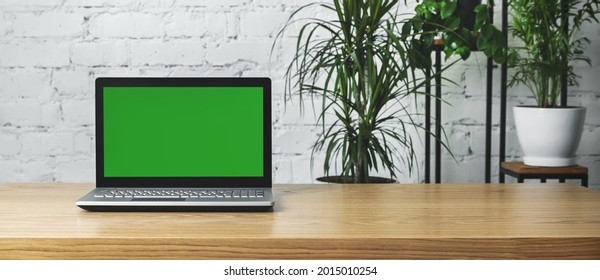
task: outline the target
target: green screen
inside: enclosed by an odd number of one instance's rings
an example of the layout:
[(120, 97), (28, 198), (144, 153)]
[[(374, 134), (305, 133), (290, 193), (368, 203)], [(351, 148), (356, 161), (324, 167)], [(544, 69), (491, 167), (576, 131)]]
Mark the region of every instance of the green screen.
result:
[(261, 87), (104, 87), (104, 177), (263, 177), (263, 95)]

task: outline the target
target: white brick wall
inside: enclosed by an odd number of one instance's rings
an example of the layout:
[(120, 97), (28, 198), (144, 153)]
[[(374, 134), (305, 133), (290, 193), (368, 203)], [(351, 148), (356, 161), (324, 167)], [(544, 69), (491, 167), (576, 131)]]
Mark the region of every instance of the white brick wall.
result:
[[(64, 6), (69, 7), (124, 7), (136, 5), (138, 2), (138, 0), (65, 0)], [(36, 2), (40, 2), (39, 0)], [(60, 0), (57, 2), (61, 2)], [(37, 0), (32, 0), (35, 1)], [(147, 1), (150, 2), (152, 1)]]
[(83, 19), (84, 21), (83, 15), (51, 12), (38, 14), (30, 13), (19, 13), (14, 15), (13, 30), (13, 35), (16, 37), (69, 37), (81, 35), (83, 32)]
[[(225, 65), (234, 63), (238, 61), (249, 61), (268, 66), (269, 58), (269, 53), (272, 43), (268, 40), (261, 41), (241, 41), (218, 43), (209, 43), (207, 46), (207, 62), (214, 65)], [(230, 55), (234, 53), (236, 55)]]
[(101, 14), (90, 20), (89, 32), (93, 37), (102, 38), (149, 38), (160, 37), (164, 34), (163, 21), (163, 14), (157, 14), (138, 12), (123, 12), (116, 14)]
[(136, 66), (161, 65), (173, 66), (178, 65), (202, 65), (204, 61), (204, 56), (205, 52), (203, 46), (205, 42), (203, 40), (195, 39), (187, 39), (185, 40), (179, 40), (175, 42), (171, 41), (155, 40), (151, 40), (135, 41), (131, 42), (131, 65)]
[(13, 134), (4, 133), (0, 134), (0, 156), (14, 156), (18, 155), (21, 151), (21, 144), (18, 139), (17, 134)]
[(80, 100), (68, 99), (70, 100), (64, 100), (62, 104), (62, 112), (64, 124), (68, 126), (77, 126), (94, 125), (94, 100), (90, 99)]
[(42, 70), (32, 69), (13, 69), (15, 70), (2, 71), (0, 75), (0, 96), (14, 98), (41, 98), (45, 99), (49, 98), (53, 91), (50, 85), (51, 77), (51, 73)]
[(61, 155), (69, 155), (74, 154), (74, 137), (72, 132), (37, 131), (35, 132), (29, 132), (21, 134), (21, 139), (23, 146), (23, 154), (31, 156), (44, 156), (48, 155), (52, 156)]
[(79, 66), (123, 66), (127, 64), (128, 57), (127, 54), (128, 47), (126, 42), (122, 40), (109, 40), (111, 41), (101, 42), (97, 41), (76, 43), (71, 46), (71, 64)]
[(51, 42), (35, 39), (14, 39), (12, 42), (0, 45), (0, 65), (7, 67), (64, 67), (69, 66), (70, 62), (69, 55), (69, 48), (67, 43)]
[(7, 27), (6, 26), (6, 22), (5, 17), (3, 13), (0, 13), (0, 36), (4, 37), (4, 35), (6, 31)]
[(92, 98), (93, 96), (92, 87), (93, 81), (90, 77), (90, 72), (86, 69), (73, 70), (69, 69), (60, 69), (53, 71), (51, 84), (52, 88), (56, 90), (59, 96), (79, 97)]
[[(313, 182), (314, 178), (321, 175), (322, 155), (316, 155), (314, 170), (310, 166), (310, 147), (319, 131), (310, 104), (306, 104), (304, 116), (300, 115), (297, 100), (285, 105), (283, 101), (283, 72), (293, 53), (295, 32), (285, 32), (283, 41), (277, 44), (271, 61), (269, 56), (274, 37), (293, 10), (313, 0), (61, 0), (0, 0), (0, 182), (15, 181), (94, 181), (94, 125), (93, 81), (98, 76), (270, 76), (273, 80), (273, 176), (276, 183), (296, 183)], [(443, 182), (481, 182), (483, 178), (485, 118), (485, 58), (477, 54), (470, 59), (455, 66), (445, 76), (459, 84), (444, 89), (445, 98), (453, 104), (443, 108), (443, 122), (457, 162), (444, 153)], [(579, 87), (570, 88), (570, 104), (587, 106), (588, 110), (584, 135), (578, 154), (580, 163), (590, 168), (591, 184), (600, 185), (600, 56), (600, 25), (585, 26), (584, 33), (593, 41), (588, 53), (593, 61), (593, 68), (582, 66), (576, 69), (582, 77)], [(511, 106), (517, 104), (531, 104), (532, 98), (512, 88), (509, 92), (507, 155), (510, 160), (519, 159), (521, 154), (514, 129)], [(499, 69), (494, 71), (494, 90), (493, 170), (497, 170), (498, 138)], [(423, 177), (423, 156), (419, 171), (410, 176), (401, 175), (401, 182), (420, 182)], [(315, 6), (302, 14), (324, 18), (328, 15)], [(497, 181), (497, 173), (493, 171), (493, 179)]]
[(290, 15), (291, 14), (279, 11), (275, 11), (271, 12), (251, 12), (240, 15), (240, 19), (241, 35), (249, 37), (272, 37), (278, 33), (281, 28), (286, 22)]
[(36, 0), (4, 0), (1, 2), (4, 9), (10, 10), (23, 10), (25, 11), (42, 9), (45, 10), (56, 7), (62, 3), (62, 0), (42, 0), (44, 1)]
[(0, 115), (0, 123), (4, 126), (37, 126), (41, 125), (42, 120), (41, 115), (42, 109), (40, 104), (35, 102), (7, 102), (2, 104)]

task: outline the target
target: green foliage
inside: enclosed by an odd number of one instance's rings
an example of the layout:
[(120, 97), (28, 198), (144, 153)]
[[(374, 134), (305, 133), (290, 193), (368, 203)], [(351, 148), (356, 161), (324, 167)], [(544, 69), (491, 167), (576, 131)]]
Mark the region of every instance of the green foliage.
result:
[(397, 16), (399, 0), (333, 0), (331, 4), (314, 3), (301, 8), (292, 14), (287, 26), (300, 21), (293, 18), (308, 7), (317, 5), (336, 14), (336, 20), (310, 18), (299, 30), (295, 53), (286, 73), (286, 98), (297, 94), (301, 102), (306, 96), (322, 98), (319, 119), (322, 130), (312, 152), (325, 150), (324, 170), (328, 176), (332, 168), (343, 176), (350, 176), (358, 183), (368, 182), (370, 170), (388, 170), (394, 179), (400, 171), (400, 165), (406, 165), (410, 174), (414, 163), (415, 153), (409, 129), (420, 127), (413, 119), (413, 113), (401, 101), (418, 93), (425, 81), (417, 78), (415, 65), (410, 64), (419, 53), (414, 51), (421, 42), (401, 28), (403, 22)]
[[(520, 41), (520, 46), (512, 47), (508, 59), (509, 63), (515, 70), (510, 80), (509, 86), (520, 84), (526, 85), (534, 95), (539, 107), (549, 108), (557, 107), (561, 86), (561, 75), (566, 72), (568, 85), (576, 85), (578, 77), (569, 63), (576, 61), (583, 61), (590, 64), (589, 58), (582, 53), (589, 43), (589, 39), (578, 35), (582, 25), (587, 22), (598, 22), (600, 0), (571, 0), (567, 1), (555, 0), (512, 0), (510, 5), (513, 22), (509, 29), (514, 38)], [(568, 31), (565, 31), (562, 18), (568, 16), (569, 18)]]
[[(459, 8), (458, 0), (422, 0), (415, 8), (416, 15), (402, 27), (405, 34), (411, 33), (422, 33), (419, 39), (421, 43), (420, 56), (423, 60), (414, 63), (421, 69), (431, 68), (431, 54), (434, 50), (433, 39), (441, 33), (443, 40), (443, 50), (447, 59), (453, 55), (458, 55), (465, 61), (474, 50), (483, 51), (487, 57), (491, 57), (498, 63), (503, 63), (506, 59), (506, 41), (502, 33), (490, 21), (488, 15), (488, 6), (481, 4), (481, 1), (473, 0), (471, 4), (474, 8), (471, 15), (464, 8)], [(469, 20), (470, 15), (474, 20)]]

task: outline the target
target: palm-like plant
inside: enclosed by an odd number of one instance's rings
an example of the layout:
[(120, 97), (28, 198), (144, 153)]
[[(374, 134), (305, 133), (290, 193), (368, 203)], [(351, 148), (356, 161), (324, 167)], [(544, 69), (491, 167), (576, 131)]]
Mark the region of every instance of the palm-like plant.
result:
[[(561, 86), (561, 74), (567, 73), (567, 81), (569, 85), (576, 85), (578, 77), (569, 63), (575, 61), (584, 61), (590, 63), (589, 58), (582, 53), (590, 40), (584, 37), (578, 37), (582, 24), (586, 22), (598, 22), (597, 14), (599, 13), (600, 0), (511, 0), (510, 4), (513, 20), (511, 31), (512, 35), (521, 42), (521, 47), (514, 47), (509, 57), (509, 64), (516, 69), (508, 86), (523, 84), (529, 88), (538, 103), (538, 107), (551, 108), (557, 107)], [(570, 18), (568, 31), (563, 28), (564, 23), (563, 18), (567, 16)]]
[[(302, 99), (307, 96), (322, 98), (319, 120), (323, 130), (313, 148), (313, 152), (325, 150), (324, 170), (327, 175), (333, 167), (344, 178), (357, 183), (369, 182), (370, 170), (387, 170), (394, 179), (401, 170), (401, 164), (407, 166), (410, 174), (414, 163), (415, 153), (409, 129), (420, 127), (411, 116), (413, 115), (403, 100), (418, 93), (424, 81), (416, 78), (414, 66), (409, 62), (418, 60), (418, 53), (411, 49), (411, 42), (415, 41), (413, 36), (402, 35), (402, 20), (397, 17), (399, 0), (333, 0), (332, 4), (316, 3), (302, 7), (290, 17), (290, 24), (298, 12), (312, 5), (318, 5), (336, 14), (336, 20), (312, 18), (300, 28), (295, 55), (286, 72), (286, 92), (288, 97), (296, 94)], [(334, 120), (332, 124), (325, 125), (332, 116)]]

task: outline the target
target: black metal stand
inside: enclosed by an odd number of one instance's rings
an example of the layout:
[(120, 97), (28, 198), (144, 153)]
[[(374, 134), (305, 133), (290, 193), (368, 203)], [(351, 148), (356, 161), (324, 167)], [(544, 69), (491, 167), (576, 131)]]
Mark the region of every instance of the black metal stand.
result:
[[(435, 70), (434, 74), (435, 84), (435, 131), (434, 135), (436, 140), (435, 145), (435, 168), (434, 183), (441, 183), (441, 103), (441, 54), (442, 50), (441, 46), (434, 46), (435, 56)], [(427, 80), (426, 85), (425, 110), (425, 170), (424, 183), (431, 183), (431, 101), (431, 71), (428, 69), (425, 74)]]
[(431, 148), (430, 150), (431, 141), (429, 132), (431, 129), (431, 117), (430, 119), (431, 113), (431, 83), (430, 81), (431, 73), (430, 69), (427, 69), (425, 74), (427, 79), (426, 86), (425, 109), (425, 169), (425, 178), (424, 183), (430, 183)]
[[(568, 81), (566, 72), (563, 72), (561, 76), (561, 107), (567, 107)], [(569, 5), (568, 1), (564, 0), (562, 0), (561, 3), (563, 11), (563, 15), (561, 19), (561, 23), (563, 24), (563, 32), (568, 33), (569, 24), (568, 11), (568, 5)]]
[[(492, 58), (488, 58), (487, 62), (486, 97), (486, 121), (485, 136), (486, 140), (485, 147), (485, 180), (484, 178), (485, 183), (491, 183), (491, 147), (492, 125), (492, 96), (493, 74), (493, 68), (494, 66)], [(488, 10), (488, 16), (493, 23), (493, 9), (492, 5), (489, 5)]]
[(442, 81), (441, 72), (441, 48), (436, 48), (435, 53), (435, 58), (436, 62), (435, 66), (436, 70), (435, 78), (436, 88), (436, 102), (435, 125), (436, 123), (435, 132), (436, 139), (435, 154), (435, 183), (441, 183), (441, 143), (442, 139), (441, 130), (442, 121), (441, 110), (442, 103), (441, 102), (441, 86), (442, 88), (441, 79)]
[[(500, 119), (499, 160), (499, 166), (505, 161), (506, 131), (507, 92), (507, 62), (504, 62), (501, 66), (500, 101)], [(508, 41), (508, 5), (507, 0), (502, 0), (502, 33), (507, 43)], [(505, 183), (505, 174), (499, 171), (499, 183)]]
[[(442, 139), (441, 130), (442, 121), (441, 108), (442, 103), (441, 100), (441, 48), (436, 46), (435, 53), (435, 125), (435, 134), (436, 139), (435, 148), (435, 183), (441, 183), (441, 143)], [(485, 174), (484, 180), (487, 184), (491, 182), (491, 167), (492, 149), (491, 144), (493, 123), (492, 125), (493, 75), (494, 63), (492, 57), (487, 60), (486, 87), (485, 146)], [(425, 161), (425, 183), (431, 183), (431, 151), (430, 147), (431, 111), (431, 85), (429, 82), (426, 86), (427, 95), (425, 101)], [(500, 162), (504, 161), (505, 157), (506, 101), (507, 73), (507, 66), (504, 62), (501, 71), (500, 129)], [(508, 6), (506, 0), (502, 0), (502, 31), (506, 39), (508, 34), (507, 22)], [(493, 22), (493, 6), (489, 5), (488, 15)], [(430, 71), (426, 71), (426, 76), (428, 80), (432, 77)], [(500, 181), (504, 183), (504, 174), (499, 173)]]

